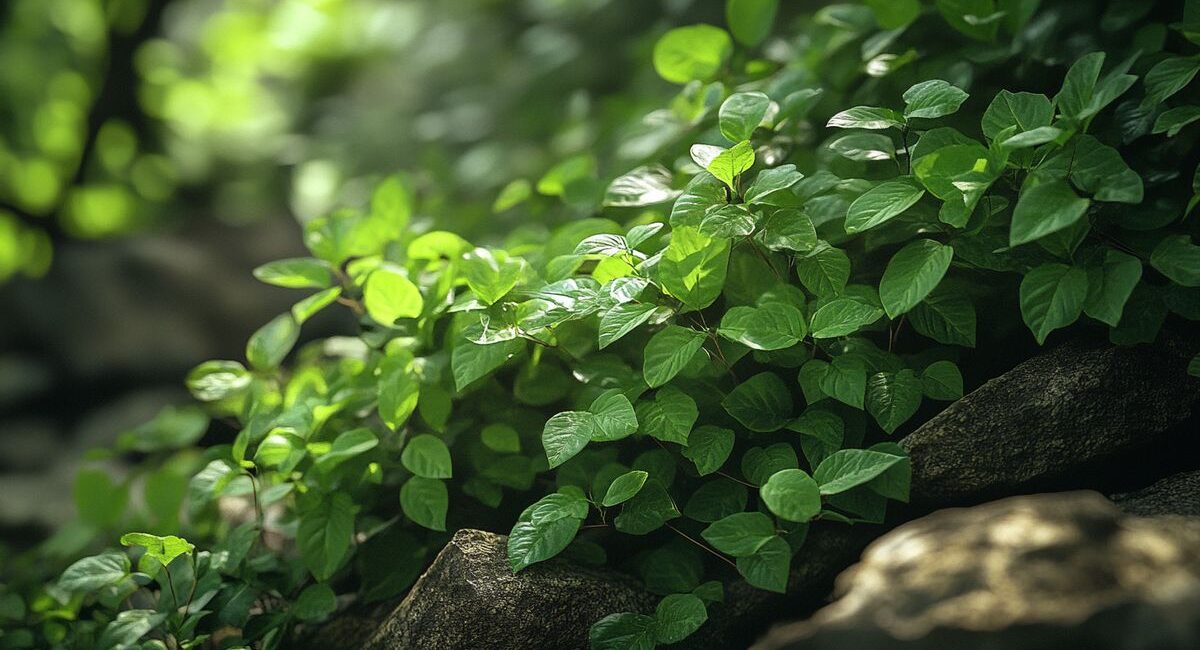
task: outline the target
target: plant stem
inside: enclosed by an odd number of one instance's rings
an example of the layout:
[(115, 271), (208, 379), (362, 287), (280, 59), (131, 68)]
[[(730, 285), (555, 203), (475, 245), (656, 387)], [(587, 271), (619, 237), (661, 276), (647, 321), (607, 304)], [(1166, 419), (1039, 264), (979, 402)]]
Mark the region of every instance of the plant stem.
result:
[(724, 556), (705, 544), (696, 540), (669, 523), (664, 523), (665, 526), (679, 535), (688, 541), (706, 551), (716, 557), (736, 570), (737, 565)]

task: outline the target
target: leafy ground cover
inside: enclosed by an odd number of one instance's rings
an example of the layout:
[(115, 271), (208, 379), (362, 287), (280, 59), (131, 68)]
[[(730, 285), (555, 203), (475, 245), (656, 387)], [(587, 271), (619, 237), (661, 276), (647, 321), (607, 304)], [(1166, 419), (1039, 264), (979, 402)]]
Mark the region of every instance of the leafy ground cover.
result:
[[(879, 524), (890, 502), (907, 500), (911, 467), (893, 437), (926, 408), (962, 397), (965, 379), (957, 362), (990, 330), (1014, 341), (1048, 342), (1060, 329), (1104, 327), (1115, 344), (1152, 343), (1168, 318), (1200, 319), (1200, 247), (1196, 244), (1195, 97), (1199, 4), (913, 0), (834, 5), (799, 14), (768, 0), (729, 0), (724, 24), (683, 25), (660, 35), (645, 63), (680, 90), (667, 105), (622, 128), (621, 144), (610, 157), (580, 152), (535, 178), (514, 179), (495, 199), (497, 213), (557, 209), (573, 216), (556, 228), (528, 226), (482, 246), (416, 218), (430, 207), (405, 173), (381, 181), (367, 204), (334, 211), (303, 226), (310, 257), (273, 261), (255, 271), (259, 280), (306, 294), (249, 339), (244, 360), (205, 361), (186, 380), (202, 408), (172, 410), (123, 438), (113, 453), (142, 457), (141, 469), (123, 482), (87, 468), (76, 487), (82, 517), (123, 545), (81, 558), (53, 580), (3, 592), (1, 645), (72, 647), (283, 647), (296, 628), (334, 615), (342, 593), (370, 602), (400, 595), (455, 528), (503, 520), (513, 572), (560, 554), (582, 563), (624, 562), (662, 600), (654, 615), (616, 612), (592, 626), (594, 648), (646, 648), (683, 641), (702, 625), (730, 579), (781, 592), (810, 527)], [(305, 321), (323, 309), (349, 309), (362, 325), (359, 335), (298, 343)], [(211, 417), (237, 431), (231, 442), (205, 439)]]

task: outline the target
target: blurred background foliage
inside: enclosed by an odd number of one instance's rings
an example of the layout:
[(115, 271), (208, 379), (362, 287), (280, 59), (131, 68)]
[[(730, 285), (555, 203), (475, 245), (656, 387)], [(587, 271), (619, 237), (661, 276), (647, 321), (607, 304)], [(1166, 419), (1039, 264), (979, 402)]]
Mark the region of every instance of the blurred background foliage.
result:
[[(512, 236), (591, 212), (607, 179), (628, 169), (597, 170), (595, 160), (613, 160), (612, 148), (636, 127), (648, 147), (675, 134), (669, 122), (638, 121), (675, 92), (645, 64), (657, 36), (679, 23), (721, 20), (723, 3), (685, 0), (5, 0), (0, 9), (0, 538), (22, 547), (73, 518), (73, 474), (86, 450), (108, 444), (168, 406), (188, 401), (180, 379), (200, 359), (237, 357), (250, 332), (290, 303), (290, 295), (255, 282), (249, 271), (265, 261), (302, 254), (302, 224), (340, 206), (364, 205), (379, 178), (400, 171), (416, 207), (411, 221), (417, 229), (447, 229), (482, 239)], [(332, 317), (305, 330), (315, 338), (353, 327)], [(643, 153), (627, 145), (620, 158), (634, 161)]]

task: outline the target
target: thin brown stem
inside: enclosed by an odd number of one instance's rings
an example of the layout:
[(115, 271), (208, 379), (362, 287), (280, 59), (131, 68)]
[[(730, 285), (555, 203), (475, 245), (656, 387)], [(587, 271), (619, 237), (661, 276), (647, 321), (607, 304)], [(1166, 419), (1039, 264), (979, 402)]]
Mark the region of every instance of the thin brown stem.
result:
[(717, 471), (716, 474), (723, 477), (746, 486), (757, 490), (758, 486), (743, 480), (737, 478), (729, 474), (722, 471)]
[(716, 557), (736, 570), (738, 565), (713, 549), (707, 545), (696, 540), (669, 523), (665, 523), (664, 525), (688, 541), (706, 551)]

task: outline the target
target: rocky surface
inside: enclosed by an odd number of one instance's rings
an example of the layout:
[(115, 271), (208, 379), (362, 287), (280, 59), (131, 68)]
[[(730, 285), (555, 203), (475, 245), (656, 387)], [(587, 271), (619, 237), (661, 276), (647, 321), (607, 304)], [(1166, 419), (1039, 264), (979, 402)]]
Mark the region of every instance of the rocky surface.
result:
[(1015, 497), (967, 509), (947, 509), (901, 526), (869, 546), (862, 561), (838, 578), (839, 599), (804, 622), (777, 627), (755, 646), (755, 650), (859, 648), (979, 650), (997, 648), (1032, 650), (1065, 648), (1182, 650), (1200, 647), (1200, 520), (1175, 517), (1145, 518), (1127, 515), (1096, 492), (1078, 492)]
[(950, 406), (901, 441), (913, 462), (912, 500), (924, 508), (967, 504), (1023, 492), (1080, 487), (1062, 479), (1093, 465), (1155, 443), (1156, 438), (1189, 418), (1200, 397), (1200, 379), (1186, 375), (1186, 364), (1198, 346), (1197, 342), (1167, 338), (1155, 346), (1124, 347), (1100, 346), (1077, 342), (1066, 344), (1026, 361), (982, 386)]
[(1123, 510), (1129, 513), (1146, 516), (1165, 515), (1174, 515), (1200, 517), (1200, 470), (1179, 473), (1160, 480), (1150, 486), (1133, 492), (1114, 495), (1110, 498)]
[(411, 648), (467, 649), (472, 648), (519, 648), (542, 649), (587, 647), (586, 633), (593, 622), (612, 612), (626, 611), (652, 613), (658, 599), (641, 589), (634, 580), (610, 572), (596, 571), (554, 560), (537, 564), (515, 575), (507, 567), (504, 536), (475, 530), (459, 530), (404, 599), (363, 647), (372, 650)]

